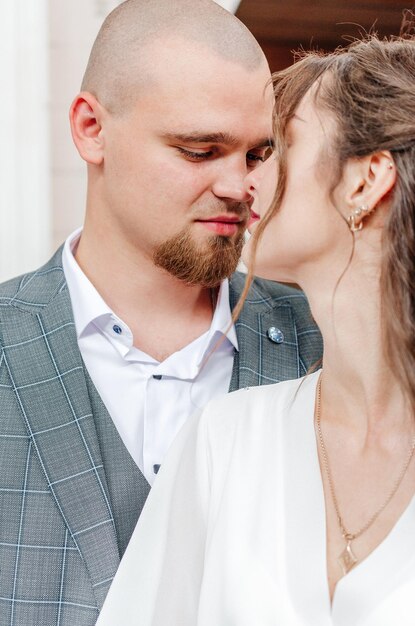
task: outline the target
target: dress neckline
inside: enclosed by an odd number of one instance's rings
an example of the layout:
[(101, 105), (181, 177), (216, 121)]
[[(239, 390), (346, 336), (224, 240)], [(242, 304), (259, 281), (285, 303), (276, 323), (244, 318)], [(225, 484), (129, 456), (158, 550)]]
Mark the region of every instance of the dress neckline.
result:
[(306, 624), (312, 626), (347, 626), (360, 624), (365, 617), (376, 611), (385, 599), (396, 590), (402, 579), (407, 580), (407, 567), (414, 564), (415, 546), (415, 495), (384, 540), (362, 561), (337, 583), (332, 602), (330, 598), (327, 573), (326, 530), (326, 516), (324, 492), (314, 427), (314, 410), (317, 384), (320, 372), (316, 372), (303, 379), (283, 425), (284, 431), (284, 464), (285, 470), (284, 493), (286, 516), (286, 563), (287, 581), (296, 609), (300, 612)]

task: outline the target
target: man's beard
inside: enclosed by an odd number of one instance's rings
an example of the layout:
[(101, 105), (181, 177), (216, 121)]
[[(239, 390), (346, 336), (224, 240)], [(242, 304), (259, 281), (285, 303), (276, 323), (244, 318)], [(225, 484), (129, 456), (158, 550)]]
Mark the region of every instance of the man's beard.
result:
[(203, 243), (203, 247), (197, 245), (193, 240), (189, 227), (158, 246), (154, 253), (153, 258), (155, 265), (164, 269), (177, 278), (189, 285), (199, 285), (205, 287), (216, 287), (224, 279), (229, 276), (236, 270), (240, 257), (244, 241), (243, 231), (233, 239), (218, 235), (212, 236)]

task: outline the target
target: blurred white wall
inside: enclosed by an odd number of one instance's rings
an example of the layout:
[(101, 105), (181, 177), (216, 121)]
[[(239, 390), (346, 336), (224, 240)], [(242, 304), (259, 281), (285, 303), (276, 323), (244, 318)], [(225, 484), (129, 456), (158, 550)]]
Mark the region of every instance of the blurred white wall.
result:
[(52, 236), (53, 246), (57, 247), (71, 231), (82, 224), (85, 205), (86, 183), (86, 166), (79, 156), (72, 142), (69, 126), (68, 113), (71, 102), (80, 89), (80, 85), (93, 42), (105, 16), (121, 2), (117, 0), (48, 0), (50, 19), (50, 85), (51, 103), (50, 108), (51, 140), (51, 180), (53, 213)]
[(8, 278), (42, 262), (50, 251), (51, 234), (49, 168), (49, 133), (48, 114), (49, 92), (48, 59), (48, 13), (47, 0), (13, 0), (13, 2), (2, 1), (0, 16), (0, 69), (2, 92), (0, 106), (0, 280)]

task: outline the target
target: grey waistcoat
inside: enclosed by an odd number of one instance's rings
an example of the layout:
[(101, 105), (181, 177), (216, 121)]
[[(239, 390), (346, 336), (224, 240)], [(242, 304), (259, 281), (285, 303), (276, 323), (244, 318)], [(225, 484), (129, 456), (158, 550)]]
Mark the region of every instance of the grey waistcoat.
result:
[(109, 497), (114, 517), (120, 557), (123, 555), (150, 490), (150, 485), (128, 452), (108, 412), (89, 375), (85, 371), (88, 391), (90, 399), (102, 458), (109, 492)]

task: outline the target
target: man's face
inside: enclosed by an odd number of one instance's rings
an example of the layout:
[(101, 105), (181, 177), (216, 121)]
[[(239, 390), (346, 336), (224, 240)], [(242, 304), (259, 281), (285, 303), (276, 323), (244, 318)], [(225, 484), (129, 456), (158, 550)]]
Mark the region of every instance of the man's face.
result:
[(124, 253), (133, 254), (138, 259), (148, 259), (190, 284), (214, 285), (235, 269), (249, 215), (249, 197), (244, 188), (243, 181), (246, 174), (262, 162), (267, 151), (271, 132), (272, 93), (264, 90), (270, 75), (265, 63), (258, 70), (248, 71), (239, 65), (225, 61), (205, 49), (198, 50), (182, 42), (171, 41), (160, 50), (152, 48), (151, 73), (153, 77), (131, 111), (121, 116), (110, 116), (103, 127), (105, 146), (102, 186), (105, 227), (115, 231)]

